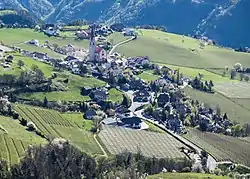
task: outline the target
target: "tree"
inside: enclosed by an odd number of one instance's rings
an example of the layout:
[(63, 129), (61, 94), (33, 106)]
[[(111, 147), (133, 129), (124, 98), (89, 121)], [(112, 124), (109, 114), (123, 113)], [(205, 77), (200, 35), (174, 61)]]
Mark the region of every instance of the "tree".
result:
[(70, 145), (68, 141), (64, 139), (60, 139), (56, 138), (48, 144), (44, 146), (30, 147), (28, 148), (24, 157), (18, 165), (11, 167), (12, 179), (28, 178), (32, 179), (49, 178), (59, 179), (68, 178), (73, 178), (78, 179), (82, 178), (83, 175), (85, 179), (91, 179), (95, 178), (96, 168), (96, 164), (95, 159), (82, 152), (74, 146)]
[(249, 80), (249, 76), (246, 75), (244, 79), (245, 79), (246, 82), (250, 81)]
[(209, 84), (212, 88), (214, 85), (212, 80), (210, 80), (209, 83)]
[(226, 112), (223, 117), (223, 120), (228, 120), (228, 117)]
[(144, 111), (146, 114), (151, 115), (152, 115), (153, 111), (153, 108), (151, 104), (149, 104)]
[(43, 107), (46, 107), (47, 109), (48, 105), (48, 101), (46, 97), (44, 97), (43, 103)]
[(233, 68), (230, 73), (230, 78), (233, 80), (234, 79), (236, 75), (236, 72)]
[(128, 95), (127, 94), (123, 94), (123, 100), (121, 104), (127, 107), (128, 108), (131, 106), (132, 102)]
[(155, 65), (154, 70), (153, 74), (154, 73), (156, 75), (161, 75), (161, 70), (159, 65)]
[(24, 66), (24, 62), (22, 60), (18, 60), (17, 64), (20, 69), (22, 66)]
[(205, 122), (200, 122), (199, 126), (202, 132), (207, 131), (208, 126), (207, 125)]
[(242, 73), (240, 73), (240, 80), (241, 82), (244, 78), (244, 74)]
[(221, 109), (219, 105), (217, 105), (216, 108), (216, 113), (219, 117), (221, 114)]
[(6, 161), (2, 160), (0, 160), (0, 178), (3, 179), (10, 179), (10, 173), (8, 169), (8, 165)]
[(236, 63), (234, 66), (234, 68), (236, 71), (237, 72), (244, 70), (243, 69), (242, 65), (240, 63)]

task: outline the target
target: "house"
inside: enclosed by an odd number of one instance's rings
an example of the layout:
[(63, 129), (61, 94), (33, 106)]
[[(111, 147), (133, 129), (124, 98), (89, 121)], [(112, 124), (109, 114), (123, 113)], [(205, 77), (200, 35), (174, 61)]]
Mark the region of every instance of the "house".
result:
[(124, 31), (122, 32), (124, 36), (135, 36), (136, 34), (136, 33), (135, 29), (130, 28), (126, 28), (122, 30)]
[(33, 56), (34, 59), (43, 60), (49, 59), (48, 58), (47, 54), (45, 54), (38, 52), (33, 52), (32, 56)]
[(141, 89), (143, 90), (140, 90), (134, 93), (134, 96), (133, 101), (140, 102), (148, 102), (151, 95), (150, 94), (146, 89)]
[(139, 56), (137, 57), (131, 57), (127, 59), (127, 66), (131, 67), (131, 68), (135, 67), (140, 68), (138, 67), (143, 67), (151, 64), (150, 63), (149, 57), (145, 56), (141, 57)]
[(33, 39), (27, 42), (27, 43), (32, 45), (39, 46), (39, 41), (35, 39)]
[(12, 63), (14, 58), (13, 55), (9, 55), (5, 60), (6, 62), (11, 63)]
[(132, 79), (128, 84), (129, 84), (131, 90), (141, 90), (147, 88), (147, 85), (140, 79), (134, 80), (136, 79)]
[(52, 27), (50, 27), (45, 30), (43, 30), (44, 34), (50, 37), (53, 36), (58, 37), (59, 35), (58, 31), (54, 28)]
[(91, 93), (90, 92), (90, 97), (97, 102), (107, 101), (106, 100), (108, 96), (108, 93), (106, 89), (104, 88), (100, 88), (98, 89), (97, 89)]
[(107, 62), (107, 53), (105, 49), (98, 47), (96, 47), (95, 54), (95, 60), (96, 62), (103, 63)]
[(159, 107), (163, 107), (163, 109), (165, 105), (170, 102), (170, 95), (167, 93), (162, 93), (158, 96), (157, 100), (158, 104)]
[(81, 95), (86, 96), (84, 95), (89, 95), (90, 94), (93, 89), (94, 91), (94, 88), (87, 86), (83, 87), (81, 89)]
[(122, 125), (126, 127), (137, 129), (140, 129), (141, 127), (142, 120), (138, 117), (134, 116), (130, 117), (126, 117), (121, 119), (121, 123), (117, 125)]
[(96, 111), (94, 109), (90, 109), (88, 110), (84, 113), (84, 117), (85, 119), (89, 119), (89, 120), (93, 119), (93, 117), (97, 115)]
[(108, 125), (116, 125), (117, 123), (116, 119), (113, 117), (107, 117), (109, 118), (105, 118), (102, 122), (103, 124)]
[(82, 30), (78, 31), (75, 33), (75, 34), (77, 38), (81, 40), (84, 39), (89, 39), (89, 35), (86, 31)]

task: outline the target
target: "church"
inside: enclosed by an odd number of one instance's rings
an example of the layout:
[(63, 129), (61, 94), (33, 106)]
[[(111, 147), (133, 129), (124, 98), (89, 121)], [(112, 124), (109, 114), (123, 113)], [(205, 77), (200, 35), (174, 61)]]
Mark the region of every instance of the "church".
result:
[(96, 47), (95, 32), (95, 24), (91, 25), (91, 27), (90, 41), (89, 48), (89, 61), (97, 63), (103, 63), (107, 62), (107, 54), (106, 50), (97, 46)]

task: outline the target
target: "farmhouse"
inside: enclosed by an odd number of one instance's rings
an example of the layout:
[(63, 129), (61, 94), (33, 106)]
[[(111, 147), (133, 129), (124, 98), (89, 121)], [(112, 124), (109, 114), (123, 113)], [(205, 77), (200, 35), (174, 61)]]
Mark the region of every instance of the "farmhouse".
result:
[(142, 120), (138, 117), (134, 116), (132, 117), (126, 117), (121, 119), (121, 123), (117, 124), (120, 125), (125, 125), (123, 126), (136, 129), (140, 129), (141, 127)]
[(104, 88), (100, 88), (95, 90), (90, 94), (90, 96), (94, 101), (99, 102), (105, 101), (107, 98), (108, 93), (106, 89)]
[(136, 68), (147, 66), (145, 65), (150, 65), (150, 62), (149, 57), (145, 56), (146, 57), (131, 57), (127, 59), (127, 66), (132, 67), (130, 68), (138, 67)]
[(151, 95), (150, 94), (146, 89), (141, 89), (143, 90), (140, 90), (134, 93), (134, 99), (133, 100), (137, 102), (148, 102)]

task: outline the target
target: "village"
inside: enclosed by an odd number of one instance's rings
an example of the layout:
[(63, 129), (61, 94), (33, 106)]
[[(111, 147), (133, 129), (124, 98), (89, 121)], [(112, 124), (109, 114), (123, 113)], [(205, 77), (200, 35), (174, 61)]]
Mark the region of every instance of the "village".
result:
[[(187, 133), (185, 126), (200, 126), (201, 130), (220, 133), (231, 134), (232, 122), (229, 122), (227, 115), (223, 115), (216, 111), (210, 108), (206, 108), (203, 104), (188, 98), (181, 89), (187, 85), (192, 86), (197, 80), (190, 79), (185, 77), (177, 70), (173, 70), (165, 66), (161, 66), (151, 63), (148, 56), (125, 57), (118, 53), (114, 52), (114, 48), (103, 39), (115, 30), (120, 32), (125, 36), (131, 37), (128, 41), (137, 39), (137, 34), (135, 30), (130, 28), (120, 29), (116, 27), (109, 27), (92, 24), (87, 32), (83, 30), (75, 32), (76, 37), (82, 39), (89, 39), (89, 49), (77, 48), (70, 44), (61, 47), (49, 44), (48, 41), (41, 45), (38, 40), (32, 39), (25, 43), (31, 46), (37, 46), (50, 49), (60, 54), (68, 56), (63, 59), (56, 59), (51, 57), (45, 53), (37, 52), (31, 52), (12, 46), (10, 46), (23, 55), (53, 66), (59, 69), (67, 70), (74, 74), (87, 77), (94, 77), (107, 83), (106, 87), (92, 87), (84, 86), (80, 94), (89, 96), (91, 100), (87, 102), (87, 106), (84, 110), (84, 118), (90, 120), (96, 120), (96, 116), (101, 116), (96, 123), (101, 123), (105, 125), (113, 125), (141, 130), (150, 128), (144, 121), (152, 122), (176, 133)], [(107, 100), (109, 88), (115, 88), (123, 93), (123, 102), (120, 104), (110, 104)], [(155, 74), (160, 75), (156, 81), (146, 82), (137, 75), (147, 70), (153, 70)], [(57, 36), (58, 32), (53, 25), (42, 27), (46, 29), (41, 31), (47, 35), (52, 36)], [(13, 58), (10, 54), (1, 65), (5, 68), (10, 68)], [(208, 83), (207, 87), (211, 92), (212, 84)], [(97, 43), (101, 40), (106, 43)], [(95, 130), (99, 130), (98, 126)]]

